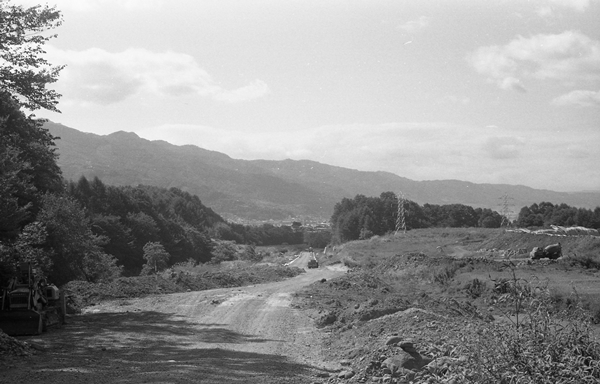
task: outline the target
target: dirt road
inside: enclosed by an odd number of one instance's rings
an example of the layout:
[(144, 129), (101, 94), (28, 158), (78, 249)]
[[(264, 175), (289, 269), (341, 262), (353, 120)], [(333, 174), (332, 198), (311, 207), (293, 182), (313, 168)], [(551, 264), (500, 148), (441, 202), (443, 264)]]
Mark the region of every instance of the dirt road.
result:
[[(343, 268), (328, 268), (306, 269), (306, 273), (285, 281), (247, 287), (183, 293), (105, 303), (88, 309), (82, 315), (73, 317), (63, 329), (51, 330), (41, 336), (23, 339), (34, 344), (41, 352), (29, 358), (5, 363), (0, 379), (1, 383), (246, 383), (310, 383), (331, 372), (336, 365), (322, 363), (320, 334), (307, 315), (291, 307), (292, 294), (304, 286), (324, 278), (329, 279), (344, 273)], [(311, 256), (306, 251), (291, 265), (305, 267)]]

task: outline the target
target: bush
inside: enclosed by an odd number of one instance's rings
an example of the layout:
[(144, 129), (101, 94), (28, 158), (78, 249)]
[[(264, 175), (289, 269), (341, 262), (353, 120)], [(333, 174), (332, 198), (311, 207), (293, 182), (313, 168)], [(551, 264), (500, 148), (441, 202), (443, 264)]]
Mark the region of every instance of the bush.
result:
[(432, 277), (433, 281), (439, 284), (444, 285), (448, 284), (454, 277), (458, 268), (455, 264), (450, 266), (443, 267), (434, 271)]
[(362, 265), (349, 257), (343, 257), (342, 260), (343, 264), (347, 267), (351, 269), (360, 267)]
[(465, 289), (471, 298), (475, 299), (482, 295), (482, 294), (486, 289), (486, 283), (476, 278), (470, 282), (466, 284)]
[(469, 381), (474, 382), (523, 383), (590, 383), (600, 381), (600, 344), (594, 340), (586, 317), (582, 311), (565, 312), (555, 316), (550, 315), (551, 308), (537, 299), (539, 306), (528, 314), (528, 320), (520, 324), (500, 323), (487, 324), (477, 328), (473, 345), (467, 347), (471, 349), (470, 362), (475, 371)]
[(517, 279), (513, 268), (513, 278), (496, 281), (494, 291), (505, 296), (508, 302), (513, 301), (516, 319), (506, 315), (510, 322), (497, 322), (489, 324), (479, 323), (475, 328), (472, 335), (465, 337), (465, 351), (469, 356), (470, 370), (462, 373), (465, 382), (528, 383), (590, 383), (600, 381), (600, 343), (594, 339), (591, 328), (589, 312), (585, 311), (577, 295), (567, 299), (568, 306), (562, 311), (556, 312), (557, 299), (562, 302), (562, 297), (553, 295), (550, 291), (522, 279)]
[(595, 256), (591, 255), (584, 255), (580, 256), (576, 255), (571, 257), (571, 262), (576, 265), (579, 265), (587, 269), (596, 269), (600, 270), (600, 257)]
[(216, 242), (212, 254), (211, 263), (218, 264), (225, 261), (229, 261), (234, 260), (238, 258), (238, 251), (234, 241), (228, 241), (220, 240)]

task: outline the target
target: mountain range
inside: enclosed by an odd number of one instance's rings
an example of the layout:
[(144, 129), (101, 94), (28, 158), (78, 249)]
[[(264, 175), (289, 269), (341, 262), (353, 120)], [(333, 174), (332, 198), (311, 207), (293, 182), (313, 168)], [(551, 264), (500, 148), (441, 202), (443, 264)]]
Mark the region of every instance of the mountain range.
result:
[(175, 187), (196, 195), (208, 206), (228, 220), (280, 220), (292, 218), (299, 220), (328, 220), (336, 203), (345, 197), (352, 198), (357, 195), (378, 196), (383, 192), (402, 192), (406, 198), (421, 204), (450, 204), (457, 203), (496, 210), (508, 207), (515, 214), (524, 206), (545, 201), (592, 209), (600, 205), (600, 192), (580, 192), (568, 193), (536, 189), (520, 185), (496, 184), (479, 184), (456, 180), (415, 181), (387, 172), (366, 172), (304, 160), (245, 160), (233, 159), (225, 154), (191, 145), (177, 146), (164, 141), (151, 141), (141, 138), (134, 133), (120, 131), (105, 136), (82, 132), (57, 123), (47, 122), (45, 126), (51, 134), (60, 138), (55, 141), (59, 155), (58, 163), (66, 179), (77, 180), (82, 176), (92, 179), (96, 176), (108, 185), (150, 185), (168, 188)]

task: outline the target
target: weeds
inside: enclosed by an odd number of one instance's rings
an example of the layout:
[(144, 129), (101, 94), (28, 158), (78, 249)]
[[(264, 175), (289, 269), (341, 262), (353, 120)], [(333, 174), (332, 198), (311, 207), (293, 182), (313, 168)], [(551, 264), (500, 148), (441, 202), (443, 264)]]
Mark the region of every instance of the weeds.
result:
[(477, 346), (473, 346), (477, 352), (470, 355), (472, 364), (482, 367), (470, 381), (474, 382), (525, 383), (565, 383), (569, 382), (584, 383), (598, 382), (600, 378), (600, 347), (597, 341), (593, 340), (587, 324), (581, 315), (572, 312), (566, 317), (551, 316), (543, 304), (529, 313), (529, 320), (520, 327), (505, 323), (497, 323), (477, 328)]
[(357, 268), (361, 267), (361, 264), (353, 260), (352, 258), (348, 257), (343, 257), (342, 259), (342, 263), (350, 269)]
[(467, 379), (472, 382), (522, 383), (596, 383), (600, 378), (600, 343), (594, 339), (590, 328), (589, 313), (583, 309), (577, 293), (566, 300), (571, 305), (555, 314), (557, 298), (546, 289), (542, 289), (537, 285), (516, 277), (515, 266), (511, 262), (512, 278), (495, 281), (494, 290), (514, 305), (515, 321), (507, 313), (505, 315), (509, 322), (499, 322), (478, 326), (475, 331), (476, 345), (469, 345), (471, 363), (479, 368)]
[(572, 264), (578, 265), (587, 269), (595, 269), (600, 270), (600, 258), (596, 256), (590, 255), (583, 255), (579, 256), (574, 254), (570, 259)]
[(448, 285), (455, 276), (457, 271), (461, 266), (455, 263), (450, 264), (452, 265), (442, 267), (433, 271), (432, 280), (437, 283), (441, 285)]
[(476, 278), (471, 281), (472, 282), (467, 283), (465, 289), (469, 296), (474, 299), (479, 297), (485, 292), (487, 287), (486, 286), (485, 282), (482, 281)]

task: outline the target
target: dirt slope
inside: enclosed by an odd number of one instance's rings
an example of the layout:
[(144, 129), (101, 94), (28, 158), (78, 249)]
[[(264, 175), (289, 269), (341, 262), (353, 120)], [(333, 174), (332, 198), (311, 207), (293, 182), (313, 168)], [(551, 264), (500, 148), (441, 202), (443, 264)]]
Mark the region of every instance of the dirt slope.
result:
[[(247, 287), (183, 293), (111, 302), (86, 309), (82, 315), (73, 317), (63, 329), (51, 330), (39, 337), (19, 338), (33, 344), (40, 352), (31, 357), (0, 361), (0, 383), (39, 382), (50, 383), (187, 383), (192, 382), (215, 383), (301, 383), (314, 381), (316, 376), (327, 374), (337, 367), (324, 364), (322, 360), (320, 334), (306, 315), (290, 306), (292, 294), (312, 282), (335, 277), (344, 273), (343, 269), (329, 268), (310, 269), (304, 274), (282, 282)], [(310, 258), (310, 253), (303, 253), (292, 265), (304, 267)]]

